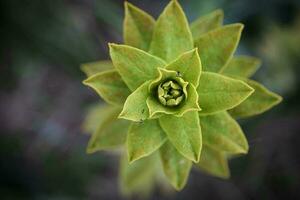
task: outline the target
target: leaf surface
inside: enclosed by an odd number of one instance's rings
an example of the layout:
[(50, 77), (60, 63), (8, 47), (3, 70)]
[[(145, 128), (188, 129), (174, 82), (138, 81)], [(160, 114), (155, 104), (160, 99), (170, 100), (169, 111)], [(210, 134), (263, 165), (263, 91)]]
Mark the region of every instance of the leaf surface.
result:
[(129, 121), (121, 119), (118, 119), (118, 115), (120, 111), (120, 107), (109, 107), (102, 113), (103, 119), (98, 121), (102, 123), (100, 123), (98, 128), (95, 133), (93, 133), (91, 138), (89, 141), (87, 149), (87, 153), (93, 153), (100, 150), (104, 150), (114, 148), (124, 144), (126, 140), (126, 136), (130, 123)]
[(110, 44), (110, 55), (114, 65), (124, 81), (130, 89), (132, 91), (133, 91), (147, 81), (155, 78), (158, 76), (158, 72), (157, 67), (165, 67), (165, 62), (159, 58), (151, 55), (144, 51), (140, 50), (136, 48), (125, 45)]
[(220, 73), (231, 76), (237, 76), (247, 78), (253, 75), (259, 67), (261, 65), (261, 61), (258, 59), (254, 57), (246, 56), (235, 56), (237, 57), (233, 57), (226, 66), (222, 69), (221, 69)]
[(193, 47), (193, 40), (191, 32), (185, 15), (180, 5), (176, 0), (172, 0), (166, 7), (158, 19), (154, 30), (152, 42), (150, 48), (150, 53), (159, 57), (163, 59), (168, 62), (172, 61), (176, 58), (183, 53), (192, 49)]
[(116, 70), (111, 70), (107, 71), (101, 72), (89, 77), (85, 80), (82, 83), (90, 87), (96, 91), (107, 103), (115, 105), (123, 105), (123, 104), (130, 93), (130, 91), (127, 86), (124, 82), (119, 74)]
[(102, 72), (108, 70), (110, 70), (114, 68), (112, 62), (109, 60), (102, 60), (104, 61), (100, 61), (85, 63), (80, 66), (81, 69), (88, 77), (96, 74), (97, 73)]
[(236, 24), (226, 25), (204, 34), (195, 40), (195, 45), (198, 49), (204, 71), (217, 72), (224, 66), (229, 62), (238, 45), (243, 27), (243, 24)]
[(238, 105), (242, 102), (252, 94), (254, 90), (244, 82), (239, 80), (230, 78), (225, 76), (210, 72), (202, 72), (199, 85), (197, 89), (199, 97), (199, 104), (202, 110), (200, 112), (201, 115), (213, 114), (217, 112), (224, 111), (232, 108)]
[(242, 130), (239, 125), (228, 113), (224, 111), (225, 112), (220, 112), (213, 115), (204, 116), (200, 117), (200, 122), (202, 130), (203, 143), (210, 146), (219, 151), (224, 151), (235, 154), (246, 153), (248, 152), (248, 145), (247, 140)]
[(199, 37), (203, 34), (222, 26), (224, 15), (223, 11), (220, 9), (218, 9), (206, 15), (199, 17), (198, 19), (191, 23), (190, 27), (191, 29), (192, 34), (195, 39)]
[(228, 162), (225, 153), (220, 151), (215, 150), (206, 145), (203, 145), (203, 147), (200, 161), (195, 165), (205, 172), (209, 174), (217, 177), (226, 179), (230, 177), (230, 170), (229, 172)]
[(180, 190), (185, 186), (191, 169), (192, 163), (190, 160), (188, 160), (178, 153), (171, 143), (167, 142), (160, 148), (160, 155), (163, 168), (166, 177), (171, 184), (176, 190)]
[(255, 92), (248, 98), (243, 102), (236, 107), (230, 110), (229, 113), (236, 118), (240, 118), (253, 116), (259, 114), (260, 114), (270, 109), (274, 106), (278, 104), (282, 101), (282, 97), (270, 91), (262, 85), (256, 81), (250, 80), (245, 79), (245, 82), (255, 89)]
[(149, 48), (152, 37), (153, 31), (155, 24), (155, 20), (148, 14), (142, 10), (127, 2), (125, 2), (125, 10), (124, 29), (123, 27), (124, 32), (123, 35), (125, 44), (138, 48), (142, 50), (147, 51)]
[(202, 137), (200, 125), (199, 118), (197, 111), (186, 112), (182, 117), (177, 117), (170, 115), (165, 115), (159, 118), (159, 121), (162, 128), (164, 130), (170, 141), (178, 151), (180, 153), (188, 159), (198, 163), (201, 151), (202, 143)]
[(159, 148), (166, 140), (167, 138), (164, 132), (161, 128), (159, 124), (158, 120), (146, 120), (146, 121), (139, 123), (132, 123), (130, 128), (129, 129), (127, 137), (127, 149), (128, 153), (129, 161), (132, 162), (141, 158), (149, 155)]

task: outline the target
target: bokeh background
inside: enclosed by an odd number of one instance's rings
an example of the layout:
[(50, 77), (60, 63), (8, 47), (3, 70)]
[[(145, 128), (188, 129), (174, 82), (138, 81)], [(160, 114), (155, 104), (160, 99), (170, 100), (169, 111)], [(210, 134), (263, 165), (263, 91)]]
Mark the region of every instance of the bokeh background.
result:
[[(81, 126), (89, 106), (101, 100), (96, 94), (81, 84), (85, 76), (79, 69), (79, 64), (108, 58), (107, 42), (122, 43), (123, 0), (0, 0), (0, 6), (0, 180), (0, 199), (93, 199), (116, 200), (123, 199), (118, 189), (118, 157), (106, 153), (86, 154), (85, 150), (89, 136), (83, 133)], [(219, 7), (225, 10), (225, 23), (240, 22), (244, 23), (245, 27), (237, 54), (245, 54), (260, 57), (263, 61), (263, 65), (254, 78), (284, 97), (284, 101), (278, 106), (264, 114), (241, 122), (250, 144), (249, 155), (229, 161), (233, 177), (227, 181), (211, 177), (194, 170), (185, 189), (175, 195), (166, 196), (157, 190), (149, 199), (231, 199), (300, 199), (300, 33), (300, 0), (180, 0), (190, 21)], [(129, 0), (134, 4), (142, 8), (157, 17), (167, 3), (167, 0)]]

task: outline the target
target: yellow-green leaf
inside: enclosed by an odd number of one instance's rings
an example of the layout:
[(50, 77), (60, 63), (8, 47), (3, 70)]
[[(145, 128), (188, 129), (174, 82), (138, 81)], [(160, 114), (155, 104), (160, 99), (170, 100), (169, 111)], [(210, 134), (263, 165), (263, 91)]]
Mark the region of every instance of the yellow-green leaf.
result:
[(172, 0), (167, 6), (157, 20), (153, 35), (152, 42), (150, 48), (150, 53), (159, 57), (163, 59), (168, 62), (172, 61), (176, 58), (183, 53), (192, 49), (193, 47), (193, 40), (191, 32), (185, 15), (182, 9), (177, 0)]
[(221, 69), (220, 73), (230, 76), (237, 76), (247, 78), (253, 75), (260, 66), (261, 65), (261, 61), (258, 59), (254, 57), (248, 56), (235, 56), (237, 57), (233, 57), (225, 67)]
[(180, 77), (181, 77), (186, 81), (193, 84), (196, 88), (198, 86), (202, 67), (197, 48), (193, 50), (184, 53), (178, 57), (175, 61), (171, 63), (166, 66), (166, 69), (176, 71)]
[(194, 38), (196, 39), (203, 34), (208, 32), (221, 26), (222, 26), (224, 15), (223, 11), (220, 9), (218, 9), (206, 15), (200, 17), (196, 20), (193, 22), (192, 22), (190, 26), (193, 37)]
[(230, 78), (225, 76), (210, 72), (202, 72), (201, 74), (200, 81), (199, 85), (197, 89), (199, 97), (199, 104), (202, 110), (200, 112), (201, 115), (205, 115), (227, 110), (232, 108), (238, 105), (246, 99), (252, 94), (254, 90), (244, 82), (239, 80)]
[(125, 45), (110, 44), (110, 55), (114, 65), (117, 70), (120, 74), (122, 78), (129, 88), (133, 91), (147, 81), (155, 78), (158, 76), (158, 72), (157, 67), (165, 67), (165, 62), (159, 58), (149, 54), (147, 52), (140, 50), (136, 48)]
[(123, 194), (128, 196), (133, 195), (140, 195), (145, 198), (149, 195), (154, 188), (155, 181), (156, 177), (156, 171), (159, 165), (159, 158), (157, 154), (146, 157), (139, 160), (133, 163), (129, 164), (127, 156), (124, 154), (121, 159), (120, 165), (119, 178), (120, 182), (121, 190)]
[(213, 115), (203, 116), (200, 117), (200, 122), (202, 130), (203, 143), (210, 146), (217, 150), (235, 154), (246, 153), (248, 152), (248, 145), (247, 140), (242, 130), (237, 122), (225, 111), (224, 112), (220, 112)]
[(255, 115), (260, 114), (270, 109), (274, 106), (278, 104), (282, 101), (282, 97), (270, 91), (258, 82), (251, 80), (245, 80), (245, 82), (255, 89), (255, 92), (248, 98), (243, 102), (236, 107), (229, 111), (231, 115), (237, 118), (249, 117)]
[(120, 111), (120, 107), (109, 107), (102, 113), (104, 117), (102, 120), (99, 120), (99, 126), (95, 133), (93, 133), (91, 138), (89, 141), (87, 149), (87, 153), (93, 153), (100, 150), (104, 150), (114, 148), (124, 144), (125, 143), (127, 131), (129, 127), (130, 123), (129, 121), (121, 119), (118, 119), (118, 115)]
[(119, 118), (130, 120), (137, 122), (141, 122), (145, 120), (149, 117), (149, 112), (146, 101), (149, 96), (149, 92), (148, 89), (149, 85), (149, 81), (147, 81), (147, 82), (143, 84), (132, 93), (128, 96), (123, 107), (123, 109), (119, 116)]
[(129, 129), (127, 137), (127, 149), (128, 153), (129, 161), (132, 162), (139, 159), (143, 157), (149, 156), (151, 154), (156, 150), (165, 142), (167, 138), (164, 132), (161, 128), (158, 122), (158, 120), (147, 120), (142, 122), (136, 123), (132, 123), (130, 128)]
[(121, 105), (123, 104), (130, 93), (130, 91), (124, 82), (119, 74), (116, 70), (108, 70), (110, 71), (106, 71), (98, 73), (90, 77), (83, 81), (83, 85), (84, 84), (94, 89), (107, 103), (115, 105)]
[(209, 174), (217, 177), (226, 179), (230, 177), (230, 171), (228, 166), (228, 162), (226, 156), (224, 152), (218, 151), (206, 145), (203, 145), (200, 161), (195, 165), (205, 172)]
[(107, 60), (102, 60), (104, 61), (99, 61), (95, 62), (85, 63), (80, 66), (81, 69), (88, 77), (96, 74), (97, 73), (102, 72), (104, 71), (113, 69), (113, 65), (111, 61)]
[(127, 2), (125, 2), (125, 17), (123, 27), (124, 25), (123, 31), (124, 29), (124, 43), (131, 46), (147, 51), (149, 47), (152, 37), (155, 21), (151, 16), (142, 10)]
[(169, 140), (174, 146), (178, 151), (180, 153), (188, 159), (198, 163), (201, 151), (202, 143), (202, 137), (200, 125), (199, 118), (197, 111), (186, 112), (182, 117), (177, 117), (170, 115), (165, 115), (159, 118), (160, 125), (167, 135)]
[(185, 186), (191, 169), (192, 163), (191, 161), (185, 158), (180, 154), (177, 151), (170, 142), (166, 142), (160, 149), (160, 155), (164, 173), (170, 183), (176, 190), (180, 190)]
[(227, 64), (232, 57), (233, 53), (234, 53), (239, 42), (243, 26), (242, 24), (230, 24), (232, 25), (227, 25), (216, 29), (200, 36), (199, 38), (195, 40), (195, 47), (198, 47), (198, 49), (204, 71), (218, 72), (221, 68)]

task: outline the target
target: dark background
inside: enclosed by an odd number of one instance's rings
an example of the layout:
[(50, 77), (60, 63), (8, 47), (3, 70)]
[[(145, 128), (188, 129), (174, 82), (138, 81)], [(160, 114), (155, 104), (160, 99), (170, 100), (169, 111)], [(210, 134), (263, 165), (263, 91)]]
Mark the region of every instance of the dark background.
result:
[[(122, 43), (123, 0), (0, 0), (0, 172), (0, 199), (123, 199), (118, 189), (118, 158), (107, 153), (85, 154), (85, 150), (89, 136), (82, 133), (81, 125), (89, 105), (99, 101), (99, 97), (80, 83), (86, 76), (78, 69), (81, 63), (108, 58), (107, 42)], [(282, 95), (284, 99), (280, 105), (262, 115), (241, 122), (250, 144), (250, 151), (248, 155), (231, 161), (232, 179), (225, 181), (211, 177), (194, 170), (185, 189), (176, 195), (166, 196), (156, 191), (151, 199), (263, 199), (300, 199), (300, 90), (300, 0), (180, 0), (190, 21), (219, 7), (225, 10), (225, 23), (240, 22), (246, 24), (237, 54), (246, 54), (260, 57), (264, 64), (254, 77), (272, 90)], [(157, 17), (167, 3), (167, 0), (132, 0), (131, 2)]]

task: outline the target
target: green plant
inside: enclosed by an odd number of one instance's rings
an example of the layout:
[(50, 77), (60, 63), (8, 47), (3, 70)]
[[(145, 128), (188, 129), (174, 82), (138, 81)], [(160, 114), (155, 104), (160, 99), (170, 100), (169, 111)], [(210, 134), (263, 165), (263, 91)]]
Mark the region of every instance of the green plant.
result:
[[(192, 164), (210, 174), (226, 179), (230, 175), (227, 162), (229, 155), (238, 154), (246, 154), (248, 150), (248, 143), (240, 127), (234, 118), (247, 117), (262, 113), (281, 101), (281, 97), (269, 91), (257, 82), (248, 79), (260, 65), (260, 61), (256, 58), (245, 56), (233, 57), (244, 25), (238, 23), (223, 26), (223, 14), (222, 10), (217, 10), (189, 24), (182, 9), (176, 0), (172, 0), (156, 21), (145, 12), (126, 2), (125, 7), (124, 34), (124, 45), (109, 44), (111, 60), (85, 64), (81, 68), (89, 76), (83, 83), (92, 88), (111, 106), (105, 108), (101, 107), (98, 113), (103, 116), (97, 127), (89, 128), (93, 133), (87, 149), (88, 153), (109, 149), (124, 145), (127, 153), (123, 154), (121, 165), (121, 178), (123, 185), (129, 192), (143, 190), (149, 190), (154, 183), (156, 170), (161, 166), (167, 179), (176, 190), (181, 190), (186, 183)], [(148, 186), (140, 187), (147, 182)]]

